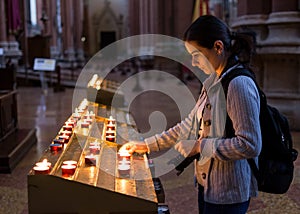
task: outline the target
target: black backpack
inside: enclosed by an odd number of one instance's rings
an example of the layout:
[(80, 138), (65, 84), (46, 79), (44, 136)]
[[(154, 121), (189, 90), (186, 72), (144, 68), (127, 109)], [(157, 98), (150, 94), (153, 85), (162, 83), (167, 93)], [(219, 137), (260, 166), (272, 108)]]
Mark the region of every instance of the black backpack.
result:
[[(244, 68), (236, 68), (224, 76), (221, 80), (225, 95), (227, 96), (228, 87), (231, 80), (241, 75), (250, 77), (255, 83), (260, 95), (260, 122), (262, 138), (262, 149), (260, 155), (259, 153), (258, 162), (259, 168), (257, 168), (254, 159), (248, 159), (248, 162), (258, 182), (258, 190), (263, 192), (279, 194), (286, 193), (293, 179), (294, 167), (294, 162), (297, 158), (298, 152), (294, 149), (288, 121), (277, 109), (267, 104), (267, 100), (265, 95), (258, 85), (252, 72)], [(224, 137), (231, 137), (235, 136), (231, 120), (227, 114), (227, 116)]]

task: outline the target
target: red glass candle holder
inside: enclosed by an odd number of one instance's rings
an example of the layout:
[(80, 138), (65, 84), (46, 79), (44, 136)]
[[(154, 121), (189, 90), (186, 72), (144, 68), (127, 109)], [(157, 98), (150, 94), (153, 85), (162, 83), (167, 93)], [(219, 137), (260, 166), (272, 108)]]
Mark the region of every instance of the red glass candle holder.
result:
[(93, 120), (94, 119), (88, 118), (86, 119), (84, 119), (84, 121), (90, 124), (92, 124)]
[(58, 139), (63, 139), (64, 141), (64, 143), (68, 143), (70, 138), (68, 135), (60, 135), (59, 134)]
[(115, 142), (115, 136), (113, 135), (106, 135), (106, 141), (113, 142)]
[(74, 175), (76, 168), (76, 166), (74, 165), (66, 164), (68, 165), (63, 165), (61, 166), (62, 172), (62, 176), (70, 176)]
[(63, 130), (72, 131), (73, 129), (74, 128), (70, 125), (64, 125), (63, 128)]
[(96, 163), (96, 156), (94, 155), (86, 155), (85, 158), (85, 164), (88, 165), (94, 165), (95, 167)]
[(62, 148), (62, 144), (58, 143), (52, 143), (54, 144), (50, 144), (50, 149), (52, 152), (56, 152), (61, 150)]
[(33, 166), (34, 173), (37, 174), (49, 174), (50, 170), (50, 167), (46, 166), (35, 166), (34, 168)]
[(81, 128), (89, 128), (90, 123), (89, 123), (85, 121), (84, 120), (81, 124)]
[(110, 123), (111, 123), (115, 125), (116, 121), (111, 115), (107, 120), (108, 125)]
[(67, 126), (71, 126), (73, 129), (75, 125), (75, 121), (66, 121), (65, 124)]
[(56, 144), (64, 144), (65, 140), (63, 139), (56, 138), (52, 141)]
[(126, 161), (130, 161), (131, 155), (130, 156), (129, 152), (125, 151), (119, 151), (117, 155), (119, 161), (126, 160)]
[(115, 131), (116, 127), (115, 124), (109, 123), (108, 125), (107, 123), (106, 130), (110, 130)]
[(71, 160), (65, 160), (67, 161), (63, 161), (63, 165), (72, 165), (77, 166), (77, 161)]
[(90, 153), (96, 155), (100, 153), (100, 146), (98, 145), (93, 145), (95, 146), (91, 145), (89, 147)]
[(63, 130), (58, 133), (61, 135), (66, 135), (70, 137), (72, 135), (72, 131)]
[(122, 162), (118, 164), (118, 168), (119, 176), (122, 177), (129, 177), (130, 175), (130, 164), (127, 164), (126, 162)]
[(79, 119), (81, 119), (81, 114), (77, 113), (73, 113), (72, 116), (77, 122)]

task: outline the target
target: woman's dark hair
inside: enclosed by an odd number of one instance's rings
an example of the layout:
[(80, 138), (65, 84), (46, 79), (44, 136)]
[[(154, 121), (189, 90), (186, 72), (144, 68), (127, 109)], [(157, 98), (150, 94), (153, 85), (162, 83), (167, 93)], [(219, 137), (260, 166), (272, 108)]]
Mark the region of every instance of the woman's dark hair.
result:
[(221, 20), (214, 16), (210, 15), (205, 15), (200, 17), (192, 23), (186, 31), (183, 40), (186, 41), (193, 41), (201, 46), (209, 49), (213, 48), (215, 41), (220, 40), (223, 42), (225, 50), (231, 54), (231, 58), (237, 56), (239, 61), (244, 64), (248, 67), (251, 62), (251, 58), (255, 52), (256, 38), (256, 34), (252, 31), (244, 29), (240, 31), (236, 32), (231, 32), (225, 23)]

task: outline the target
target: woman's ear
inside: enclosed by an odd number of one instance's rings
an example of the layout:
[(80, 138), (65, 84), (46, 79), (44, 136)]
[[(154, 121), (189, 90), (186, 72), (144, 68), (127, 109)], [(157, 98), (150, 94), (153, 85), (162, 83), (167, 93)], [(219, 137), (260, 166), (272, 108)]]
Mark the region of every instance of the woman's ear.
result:
[(221, 55), (223, 53), (224, 49), (224, 45), (222, 41), (220, 40), (216, 40), (214, 43), (214, 48), (216, 52), (217, 55)]

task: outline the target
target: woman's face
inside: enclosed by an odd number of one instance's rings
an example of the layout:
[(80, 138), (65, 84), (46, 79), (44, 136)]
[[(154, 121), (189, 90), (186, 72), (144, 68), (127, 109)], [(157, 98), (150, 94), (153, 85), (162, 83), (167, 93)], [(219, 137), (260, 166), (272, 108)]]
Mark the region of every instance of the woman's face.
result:
[(214, 72), (221, 73), (219, 70), (221, 64), (221, 60), (222, 60), (219, 55), (218, 57), (216, 50), (214, 48), (210, 49), (204, 48), (199, 45), (194, 41), (187, 41), (189, 42), (185, 42), (185, 46), (188, 52), (191, 54), (192, 58), (192, 66), (198, 67), (200, 69), (205, 73), (209, 75), (213, 73)]

